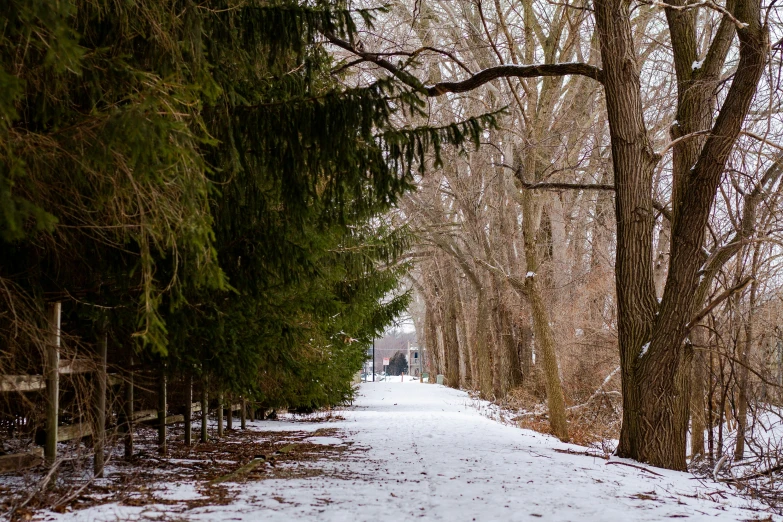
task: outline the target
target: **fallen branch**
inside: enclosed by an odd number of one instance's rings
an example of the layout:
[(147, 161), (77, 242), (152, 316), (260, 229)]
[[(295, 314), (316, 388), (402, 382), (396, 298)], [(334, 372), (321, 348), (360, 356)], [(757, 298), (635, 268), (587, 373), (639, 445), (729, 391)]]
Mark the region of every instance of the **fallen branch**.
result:
[(660, 477), (664, 476), (660, 474), (646, 468), (632, 464), (624, 462), (616, 461), (612, 461), (610, 460), (606, 462), (607, 465), (612, 464), (623, 465), (627, 466), (643, 471), (647, 472), (651, 474)]
[(576, 455), (593, 457), (600, 458), (604, 460), (608, 460), (609, 456), (602, 454), (600, 454), (586, 450), (582, 452), (575, 451), (570, 449), (562, 449), (554, 448), (554, 451), (560, 453), (572, 455)]

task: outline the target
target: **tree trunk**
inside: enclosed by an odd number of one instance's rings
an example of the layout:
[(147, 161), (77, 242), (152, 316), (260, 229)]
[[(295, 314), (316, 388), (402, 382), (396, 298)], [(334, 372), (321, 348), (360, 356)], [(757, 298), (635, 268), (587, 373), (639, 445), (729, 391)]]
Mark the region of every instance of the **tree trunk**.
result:
[(748, 316), (744, 331), (744, 343), (742, 343), (742, 349), (738, 355), (740, 365), (737, 372), (738, 397), (737, 402), (737, 435), (734, 456), (734, 460), (738, 461), (744, 458), (746, 428), (747, 428), (748, 398), (748, 373), (749, 355), (754, 339), (754, 321), (757, 290), (758, 292), (757, 272), (760, 252), (760, 248), (756, 246), (753, 253), (752, 274), (753, 280), (751, 284), (748, 306)]
[(223, 412), (224, 404), (224, 394), (221, 390), (219, 393), (218, 391), (217, 406), (217, 433), (218, 437), (222, 437), (224, 433), (224, 427), (223, 423), (224, 411)]
[[(734, 16), (748, 25), (737, 31), (740, 43), (739, 62), (733, 81), (710, 135), (698, 152), (698, 161), (685, 177), (675, 178), (670, 266), (660, 309), (657, 304), (651, 261), (653, 223), (652, 200), (652, 171), (659, 158), (653, 152), (645, 130), (640, 93), (640, 84), (630, 20), (630, 4), (622, 0), (595, 0), (595, 13), (600, 42), (615, 177), (617, 232), (616, 280), (619, 322), (618, 328), (623, 384), (623, 418), (618, 455), (673, 469), (684, 470), (690, 397), (689, 382), (691, 349), (683, 344), (694, 312), (694, 297), (698, 284), (698, 271), (703, 261), (701, 250), (711, 207), (729, 154), (735, 142), (766, 62), (766, 31), (760, 24), (760, 6), (758, 0), (736, 0)], [(674, 52), (680, 79), (685, 60)], [(676, 25), (670, 20), (673, 41)]]
[(506, 302), (501, 301), (500, 312), (501, 346), (504, 356), (504, 381), (506, 388), (504, 394), (522, 384), (522, 374), (518, 349), (517, 348), (517, 341), (514, 336), (513, 319), (512, 312)]
[(522, 198), (524, 244), (526, 263), (528, 271), (525, 281), (525, 285), (532, 313), (536, 344), (543, 363), (550, 426), (553, 434), (562, 440), (568, 440), (568, 432), (565, 411), (565, 403), (562, 385), (560, 379), (554, 338), (549, 313), (543, 301), (537, 280), (538, 258), (536, 240), (536, 221), (531, 192), (523, 191)]
[(519, 327), (519, 350), (521, 363), (522, 383), (526, 386), (530, 386), (532, 383), (532, 372), (533, 368), (532, 361), (532, 355), (533, 333), (531, 328), (525, 324)]
[(479, 384), (480, 395), (483, 399), (490, 400), (493, 398), (493, 389), (492, 384), (493, 380), (492, 371), (493, 364), (490, 341), (491, 334), (489, 329), (490, 319), (490, 305), (487, 299), (485, 290), (481, 288), (477, 288), (477, 323), (474, 343), (478, 366)]
[(206, 443), (208, 440), (208, 411), (209, 407), (208, 400), (208, 391), (206, 378), (202, 378), (201, 385), (202, 385), (201, 402), (201, 429), (200, 438), (201, 442)]
[(458, 297), (456, 290), (453, 286), (453, 277), (447, 276), (445, 283), (444, 293), (447, 297), (448, 302), (444, 303), (445, 308), (444, 327), (444, 335), (445, 365), (446, 384), (451, 387), (459, 389), (460, 383), (460, 351), (459, 340), (457, 331), (458, 313), (456, 302), (455, 302)]

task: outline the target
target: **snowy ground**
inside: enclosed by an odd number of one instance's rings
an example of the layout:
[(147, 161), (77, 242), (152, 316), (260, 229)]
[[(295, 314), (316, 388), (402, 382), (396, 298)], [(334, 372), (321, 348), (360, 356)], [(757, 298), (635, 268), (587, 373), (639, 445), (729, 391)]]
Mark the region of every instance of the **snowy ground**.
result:
[(176, 502), (198, 499), (208, 486), (169, 479), (149, 485), (160, 504), (136, 506), (114, 503), (65, 514), (39, 513), (40, 519), (70, 521), (155, 520), (211, 520), (402, 521), (411, 519), (461, 521), (517, 520), (598, 521), (656, 521), (668, 518), (686, 518), (690, 520), (769, 520), (768, 514), (752, 508), (722, 485), (702, 482), (691, 475), (657, 469), (648, 471), (595, 457), (557, 452), (568, 449), (584, 453), (585, 448), (563, 444), (553, 438), (494, 422), (479, 413), (466, 393), (435, 385), (395, 381), (360, 384), (360, 400), (341, 414), (345, 420), (330, 422), (261, 421), (248, 424), (263, 437), (263, 431), (316, 431), (325, 427), (338, 429), (339, 436), (312, 436), (310, 443), (366, 449), (316, 463), (328, 472), (311, 477), (282, 479), (274, 478), (226, 483), (232, 498), (224, 505), (203, 505), (183, 510)]

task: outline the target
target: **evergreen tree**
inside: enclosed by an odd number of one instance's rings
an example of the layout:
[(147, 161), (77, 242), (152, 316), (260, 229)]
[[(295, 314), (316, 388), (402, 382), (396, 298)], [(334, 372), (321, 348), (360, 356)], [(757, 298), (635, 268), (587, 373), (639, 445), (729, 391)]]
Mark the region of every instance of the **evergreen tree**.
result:
[[(372, 11), (350, 11), (343, 2), (221, 0), (205, 6), (186, 0), (136, 0), (129, 2), (9, 0), (0, 9), (5, 30), (0, 36), (0, 278), (6, 303), (24, 304), (25, 314), (0, 314), (0, 337), (21, 349), (3, 354), (13, 366), (25, 357), (24, 343), (44, 342), (41, 310), (45, 299), (66, 300), (70, 333), (88, 341), (97, 322), (108, 320), (116, 342), (129, 346), (134, 338), (147, 361), (165, 359), (170, 372), (195, 372), (209, 377), (214, 386), (257, 397), (268, 405), (310, 408), (341, 402), (351, 396), (351, 377), (362, 366), (367, 344), (406, 308), (408, 296), (397, 289), (407, 266), (399, 261), (409, 241), (405, 230), (386, 226), (382, 217), (412, 184), (413, 173), (424, 168), (426, 154), (445, 144), (477, 143), (482, 128), (493, 123), (492, 115), (443, 128), (398, 129), (391, 123), (396, 114), (421, 115), (421, 93), (392, 78), (352, 89), (337, 83), (321, 35), (337, 35), (353, 42), (356, 16), (371, 24)], [(31, 325), (24, 339), (15, 334), (23, 317)]]
[(389, 364), (387, 370), (387, 374), (394, 376), (398, 376), (404, 373), (408, 373), (408, 364), (407, 359), (404, 353), (400, 351), (396, 351), (389, 360)]

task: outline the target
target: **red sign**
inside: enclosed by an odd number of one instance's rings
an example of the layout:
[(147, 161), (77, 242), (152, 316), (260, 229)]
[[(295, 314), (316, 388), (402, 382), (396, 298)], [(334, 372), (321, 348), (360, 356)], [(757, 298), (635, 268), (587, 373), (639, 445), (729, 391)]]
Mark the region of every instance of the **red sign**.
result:
[(390, 359), (388, 358), (383, 358), (383, 364), (384, 366), (388, 366), (390, 361)]

